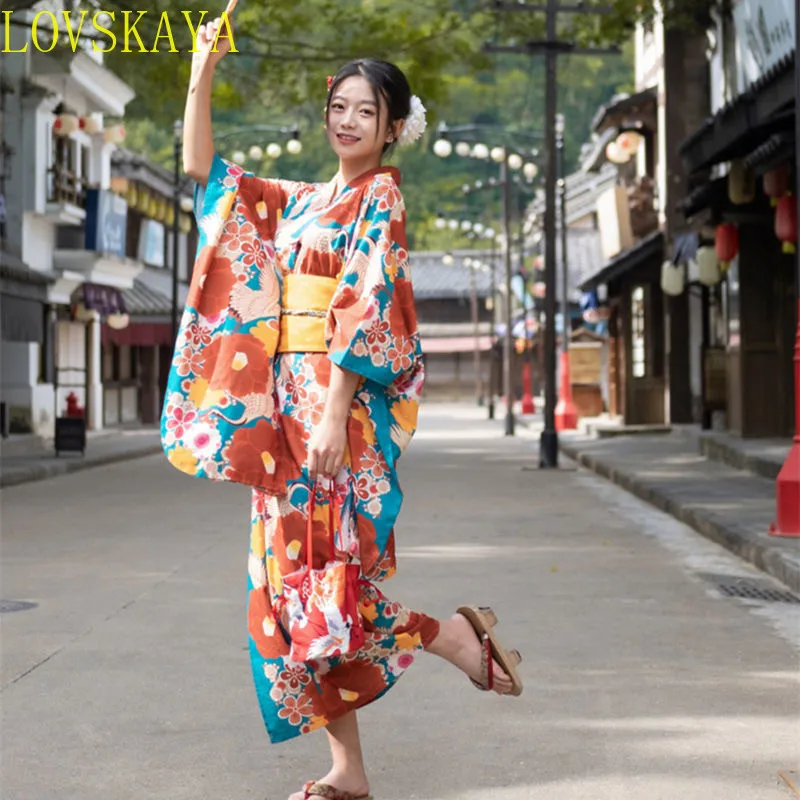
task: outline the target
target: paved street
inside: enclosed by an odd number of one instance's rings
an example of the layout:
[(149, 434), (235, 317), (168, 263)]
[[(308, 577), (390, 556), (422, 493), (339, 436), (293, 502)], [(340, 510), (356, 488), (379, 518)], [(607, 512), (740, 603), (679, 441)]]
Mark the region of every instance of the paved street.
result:
[[(425, 655), (391, 693), (361, 714), (375, 800), (674, 800), (785, 800), (796, 796), (778, 776), (779, 770), (800, 770), (800, 605), (746, 601), (723, 596), (704, 575), (748, 576), (778, 589), (782, 586), (677, 521), (592, 474), (568, 467), (552, 472), (535, 471), (537, 441), (530, 435), (509, 440), (473, 406), (430, 405), (401, 471), (407, 498), (398, 532), (398, 574), (386, 587), (390, 596), (434, 615), (444, 616), (463, 603), (490, 603), (499, 614), (501, 638), (524, 653), (525, 694), (518, 700), (481, 695), (451, 666)], [(282, 800), (302, 783), (327, 771), (326, 748), (321, 734), (270, 747), (257, 710), (249, 672), (244, 612), (248, 526), (248, 489), (191, 480), (156, 455), (2, 490), (2, 599), (35, 602), (34, 608), (2, 614), (2, 800)]]

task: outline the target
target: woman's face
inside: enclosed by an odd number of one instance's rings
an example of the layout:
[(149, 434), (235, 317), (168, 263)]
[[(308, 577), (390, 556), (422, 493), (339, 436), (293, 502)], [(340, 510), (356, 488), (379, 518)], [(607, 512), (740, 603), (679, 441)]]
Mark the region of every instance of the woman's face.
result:
[[(383, 146), (387, 142), (392, 140), (393, 136), (388, 127), (388, 110), (384, 99), (379, 95), (379, 106), (375, 100), (373, 90), (367, 79), (359, 74), (345, 79), (336, 88), (330, 102), (327, 120), (327, 134), (332, 147), (341, 160), (356, 160), (380, 164)], [(377, 128), (380, 117), (380, 130)]]

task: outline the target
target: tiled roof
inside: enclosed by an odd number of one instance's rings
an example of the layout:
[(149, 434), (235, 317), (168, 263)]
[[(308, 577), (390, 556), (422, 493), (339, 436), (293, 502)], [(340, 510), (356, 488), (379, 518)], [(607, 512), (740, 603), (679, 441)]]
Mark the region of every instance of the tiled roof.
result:
[(123, 291), (125, 306), (129, 314), (147, 316), (171, 314), (171, 298), (153, 289), (137, 278), (134, 282), (134, 286), (130, 289)]
[[(603, 266), (605, 262), (603, 258), (599, 231), (592, 228), (569, 228), (567, 234), (568, 285), (571, 302), (579, 302), (581, 294), (580, 285), (588, 278), (598, 272)], [(556, 268), (558, 277), (559, 297), (561, 296), (561, 237), (559, 232), (556, 241)]]
[[(417, 299), (449, 299), (468, 298), (471, 291), (472, 269), (464, 264), (464, 259), (469, 257), (479, 259), (486, 263), (491, 263), (491, 251), (453, 251), (454, 264), (448, 265), (442, 263), (443, 251), (434, 252), (413, 252), (409, 255), (414, 293)], [(491, 294), (491, 272), (478, 270), (475, 275), (476, 292), (478, 297), (485, 298)], [(499, 249), (496, 255), (496, 264), (500, 264), (501, 256)]]

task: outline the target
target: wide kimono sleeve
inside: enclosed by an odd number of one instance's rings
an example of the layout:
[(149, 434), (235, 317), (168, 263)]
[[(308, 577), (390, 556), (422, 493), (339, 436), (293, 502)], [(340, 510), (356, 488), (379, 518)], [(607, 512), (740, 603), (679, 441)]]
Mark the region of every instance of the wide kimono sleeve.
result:
[(200, 234), (199, 247), (168, 378), (161, 427), (162, 445), (172, 465), (192, 476), (250, 484), (280, 493), (296, 471), (285, 446), (282, 421), (276, 411), (273, 363), (279, 336), (281, 279), (274, 248), (274, 237), (279, 219), (303, 185), (256, 178), (215, 155), (206, 186), (196, 191), (195, 206)]
[(332, 362), (349, 371), (357, 373), (382, 394), (392, 441), (385, 454), (391, 462), (404, 450), (416, 428), (418, 405), (424, 378), (422, 355), (405, 235), (405, 207), (401, 193), (390, 175), (379, 175), (372, 184), (364, 200), (328, 316), (327, 336), (329, 356)]

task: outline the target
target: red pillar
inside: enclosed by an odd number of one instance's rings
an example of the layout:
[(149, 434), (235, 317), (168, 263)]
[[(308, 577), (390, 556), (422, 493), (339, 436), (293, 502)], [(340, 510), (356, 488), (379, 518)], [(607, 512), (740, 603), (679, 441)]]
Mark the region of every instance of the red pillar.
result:
[(577, 429), (578, 417), (577, 408), (573, 400), (571, 382), (568, 352), (561, 352), (560, 357), (560, 396), (555, 411), (555, 426), (557, 431)]
[(800, 536), (800, 285), (798, 285), (798, 324), (795, 348), (795, 434), (792, 447), (776, 481), (776, 522), (771, 525), (770, 534), (777, 536)]
[(522, 375), (523, 385), (523, 393), (521, 401), (521, 414), (535, 414), (535, 406), (532, 394), (531, 369), (530, 365), (527, 361), (523, 365)]

